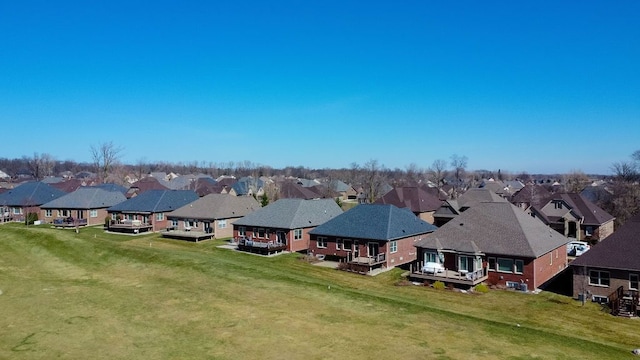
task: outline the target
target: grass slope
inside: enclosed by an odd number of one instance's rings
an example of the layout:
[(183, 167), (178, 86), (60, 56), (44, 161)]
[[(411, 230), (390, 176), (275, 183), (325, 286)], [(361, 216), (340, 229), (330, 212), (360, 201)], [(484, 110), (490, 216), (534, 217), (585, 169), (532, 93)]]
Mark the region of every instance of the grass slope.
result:
[(549, 293), (531, 295), (495, 290), (482, 295), (463, 294), (417, 286), (395, 286), (402, 272), (395, 270), (372, 278), (309, 265), (296, 254), (267, 258), (217, 248), (219, 241), (192, 243), (161, 239), (155, 234), (135, 237), (106, 234), (95, 228), (82, 229), (79, 234), (69, 231), (9, 224), (0, 228), (0, 359), (124, 359), (139, 358), (166, 359), (204, 358), (217, 359), (369, 359), (373, 357), (396, 359), (608, 359), (633, 358), (629, 350), (640, 346), (637, 320), (612, 317), (591, 302), (583, 307), (572, 299)]

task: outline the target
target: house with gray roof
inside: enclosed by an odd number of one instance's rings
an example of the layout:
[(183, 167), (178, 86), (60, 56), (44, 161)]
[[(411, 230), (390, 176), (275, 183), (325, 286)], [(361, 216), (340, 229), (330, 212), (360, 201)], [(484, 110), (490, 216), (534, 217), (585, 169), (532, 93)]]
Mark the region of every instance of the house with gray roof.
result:
[(196, 200), (177, 209), (167, 216), (171, 223), (171, 231), (163, 232), (163, 237), (197, 241), (202, 239), (221, 238), (233, 237), (233, 223), (244, 216), (262, 207), (252, 196), (239, 197), (227, 194), (209, 194)]
[(532, 216), (538, 218), (551, 227), (565, 236), (581, 241), (585, 241), (595, 243), (604, 239), (613, 233), (615, 217), (593, 203), (584, 196), (578, 193), (559, 193), (554, 195), (539, 207), (533, 205), (529, 210)]
[(138, 233), (148, 231), (158, 231), (166, 229), (169, 225), (168, 215), (179, 208), (198, 199), (198, 195), (193, 190), (170, 190), (148, 190), (132, 198), (108, 208), (107, 211), (111, 219), (108, 227), (108, 231), (132, 233)]
[(342, 213), (342, 210), (333, 199), (315, 199), (309, 200), (293, 199), (280, 199), (241, 218), (234, 222), (233, 226), (234, 232), (234, 238), (239, 242), (239, 249), (251, 251), (262, 246), (268, 246), (267, 252), (282, 250), (293, 252), (305, 251), (309, 249), (310, 240), (309, 231)]
[(438, 228), (420, 219), (408, 208), (399, 208), (390, 204), (361, 204), (339, 215), (310, 231), (311, 240), (310, 245), (310, 251), (316, 255), (341, 261), (346, 264), (345, 268), (362, 273), (368, 274), (377, 269), (386, 269), (416, 261), (416, 243), (426, 238)]
[(471, 188), (455, 199), (451, 199), (443, 201), (440, 207), (433, 213), (434, 223), (437, 226), (441, 226), (470, 208), (482, 202), (506, 202), (508, 201), (489, 189), (485, 188)]
[(481, 202), (471, 207), (435, 231), (430, 236), (416, 244), (418, 261), (412, 266), (411, 277), (418, 280), (429, 281), (441, 281), (462, 286), (470, 287), (482, 282), (502, 287), (530, 290), (538, 288), (565, 269), (568, 262), (566, 247), (568, 238), (551, 229), (538, 219), (534, 218), (508, 202)]
[(0, 222), (13, 221), (25, 221), (27, 214), (32, 213), (40, 214), (40, 205), (56, 199), (66, 194), (66, 193), (46, 183), (33, 181), (29, 181), (19, 185), (12, 189), (0, 194)]
[(39, 218), (48, 223), (63, 227), (103, 225), (108, 214), (106, 209), (127, 200), (123, 192), (115, 187), (113, 191), (108, 187), (81, 187), (76, 190), (46, 203), (42, 205)]
[(640, 213), (628, 220), (611, 235), (574, 260), (570, 265), (573, 271), (573, 298), (609, 303), (615, 315), (639, 316), (640, 303), (638, 299), (638, 292), (640, 288)]

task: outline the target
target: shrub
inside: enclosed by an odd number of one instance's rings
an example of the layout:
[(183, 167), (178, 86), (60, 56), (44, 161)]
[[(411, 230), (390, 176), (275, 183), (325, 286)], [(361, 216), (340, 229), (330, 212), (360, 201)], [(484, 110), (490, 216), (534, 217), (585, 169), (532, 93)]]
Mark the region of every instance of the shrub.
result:
[(485, 284), (482, 283), (475, 286), (474, 291), (478, 292), (479, 293), (487, 293), (489, 290), (489, 286)]
[(26, 225), (31, 225), (36, 221), (38, 220), (38, 214), (33, 212), (29, 212), (31, 213), (28, 213), (25, 221), (26, 223)]
[(437, 290), (442, 290), (446, 287), (444, 283), (440, 281), (435, 281), (433, 284), (433, 288)]

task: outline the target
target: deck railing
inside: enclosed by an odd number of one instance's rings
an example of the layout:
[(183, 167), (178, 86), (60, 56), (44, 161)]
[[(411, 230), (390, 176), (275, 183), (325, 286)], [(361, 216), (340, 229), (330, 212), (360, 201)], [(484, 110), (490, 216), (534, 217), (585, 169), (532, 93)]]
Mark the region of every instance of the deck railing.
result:
[(444, 268), (440, 269), (433, 269), (429, 271), (425, 271), (423, 267), (425, 262), (421, 261), (415, 263), (415, 269), (413, 263), (411, 266), (411, 273), (429, 277), (455, 280), (473, 283), (485, 279), (488, 274), (488, 270), (485, 268), (478, 269), (473, 271), (460, 270)]

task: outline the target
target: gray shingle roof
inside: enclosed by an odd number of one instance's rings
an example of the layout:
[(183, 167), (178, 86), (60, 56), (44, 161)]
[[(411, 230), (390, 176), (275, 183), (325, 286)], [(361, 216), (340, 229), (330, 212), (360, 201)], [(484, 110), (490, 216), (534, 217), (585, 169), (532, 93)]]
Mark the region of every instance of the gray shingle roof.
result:
[(262, 208), (257, 210), (236, 221), (234, 225), (254, 226), (287, 229), (293, 229), (313, 227), (317, 226), (342, 213), (342, 210), (333, 199), (316, 199), (312, 200), (296, 199), (280, 199)]
[(185, 205), (198, 199), (198, 195), (194, 191), (188, 190), (148, 190), (132, 198), (106, 209), (110, 212), (122, 212), (145, 213), (167, 212), (175, 210)]
[(481, 252), (487, 254), (530, 257), (528, 258), (536, 258), (567, 243), (569, 239), (548, 227), (538, 219), (532, 217), (512, 204), (505, 202), (487, 202), (477, 204), (459, 215), (438, 229), (429, 237), (417, 243), (416, 247), (435, 249), (439, 248), (462, 252)]
[(107, 208), (115, 205), (127, 200), (123, 193), (119, 191), (109, 191), (102, 188), (92, 187), (81, 187), (76, 190), (63, 196), (42, 205), (41, 208), (46, 209), (96, 209)]
[(412, 211), (418, 213), (430, 212), (439, 209), (442, 204), (441, 200), (435, 196), (418, 187), (409, 187), (399, 187), (394, 189), (375, 201), (376, 204), (391, 204), (401, 208), (408, 208)]
[(225, 194), (209, 194), (181, 207), (173, 212), (169, 217), (174, 218), (203, 219), (219, 219), (238, 218), (246, 215), (256, 210), (261, 208), (259, 203), (251, 196), (245, 197), (241, 197)]
[(15, 206), (19, 207), (26, 206), (33, 206), (40, 205), (58, 198), (66, 194), (66, 193), (47, 184), (40, 182), (31, 181), (22, 184), (4, 193), (0, 194), (0, 205), (9, 206)]
[(418, 218), (408, 209), (386, 204), (364, 204), (359, 205), (344, 213), (332, 219), (312, 230), (310, 234), (318, 235), (380, 240), (388, 241), (432, 232), (437, 229), (434, 225), (428, 223)]
[(591, 248), (591, 249), (575, 259), (570, 266), (582, 266), (635, 271), (640, 271), (640, 214), (628, 219), (618, 230)]

